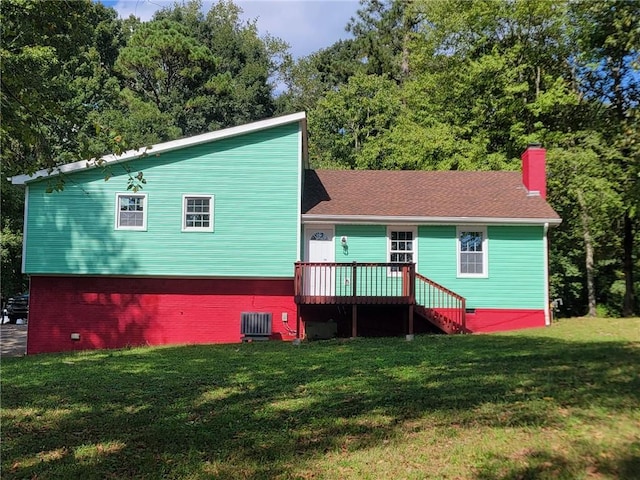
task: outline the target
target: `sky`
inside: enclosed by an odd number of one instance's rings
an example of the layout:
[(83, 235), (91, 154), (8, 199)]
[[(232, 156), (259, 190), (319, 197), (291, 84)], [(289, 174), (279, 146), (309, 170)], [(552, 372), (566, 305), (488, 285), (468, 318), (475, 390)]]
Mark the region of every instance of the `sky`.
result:
[[(248, 20), (257, 19), (257, 25), (260, 35), (268, 33), (285, 41), (290, 45), (290, 51), (294, 58), (299, 58), (331, 45), (341, 39), (349, 38), (350, 34), (344, 30), (350, 18), (355, 15), (359, 5), (358, 0), (233, 0), (243, 11), (243, 19)], [(176, 0), (98, 0), (107, 6), (113, 7), (123, 19), (132, 14), (144, 21), (150, 19), (155, 11), (174, 4)], [(210, 0), (204, 0), (203, 4), (206, 12), (214, 2)]]

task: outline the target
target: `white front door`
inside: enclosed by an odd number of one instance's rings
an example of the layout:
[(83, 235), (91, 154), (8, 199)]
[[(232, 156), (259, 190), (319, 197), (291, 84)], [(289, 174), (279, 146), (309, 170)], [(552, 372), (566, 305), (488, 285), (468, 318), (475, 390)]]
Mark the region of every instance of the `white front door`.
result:
[[(333, 263), (335, 261), (334, 242), (334, 231), (332, 227), (319, 227), (307, 226), (305, 230), (307, 241), (307, 261), (315, 263), (320, 262), (324, 263), (327, 262)], [(305, 294), (310, 295), (316, 295), (333, 296), (335, 289), (335, 266), (315, 266), (308, 268), (308, 279), (305, 282)]]

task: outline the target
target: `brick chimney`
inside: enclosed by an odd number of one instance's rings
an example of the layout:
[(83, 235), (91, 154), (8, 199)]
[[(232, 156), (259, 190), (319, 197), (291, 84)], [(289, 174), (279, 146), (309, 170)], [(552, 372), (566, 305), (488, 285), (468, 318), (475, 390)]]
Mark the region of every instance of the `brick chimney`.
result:
[(522, 177), (523, 183), (530, 195), (538, 195), (546, 200), (546, 150), (539, 144), (529, 144), (527, 148), (522, 155)]

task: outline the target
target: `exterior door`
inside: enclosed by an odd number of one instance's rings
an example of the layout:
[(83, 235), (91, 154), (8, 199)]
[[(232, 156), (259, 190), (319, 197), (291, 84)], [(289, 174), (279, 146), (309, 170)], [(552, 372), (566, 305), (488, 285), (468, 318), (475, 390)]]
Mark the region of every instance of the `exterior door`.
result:
[[(315, 263), (320, 262), (324, 263), (328, 262), (332, 263), (335, 261), (334, 242), (334, 230), (330, 227), (306, 227), (307, 249), (307, 261)], [(305, 294), (312, 295), (333, 296), (335, 289), (335, 267), (329, 265), (325, 266), (315, 266), (307, 269), (308, 276), (305, 282)]]

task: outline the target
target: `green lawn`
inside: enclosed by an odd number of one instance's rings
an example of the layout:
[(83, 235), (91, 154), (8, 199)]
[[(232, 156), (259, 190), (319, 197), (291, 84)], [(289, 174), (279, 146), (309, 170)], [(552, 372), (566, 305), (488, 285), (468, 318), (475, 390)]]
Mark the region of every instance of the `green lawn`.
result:
[(366, 339), (305, 343), (300, 346), (276, 342), (211, 346), (166, 347), (35, 356), (1, 360), (2, 478), (75, 479), (134, 478), (225, 479), (258, 478), (371, 479), (625, 479), (638, 478), (640, 467), (640, 319), (576, 319), (561, 321), (548, 328), (500, 334), (469, 336), (419, 336), (413, 343), (398, 339)]

